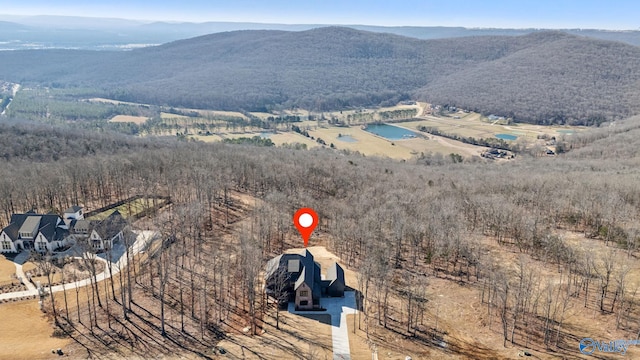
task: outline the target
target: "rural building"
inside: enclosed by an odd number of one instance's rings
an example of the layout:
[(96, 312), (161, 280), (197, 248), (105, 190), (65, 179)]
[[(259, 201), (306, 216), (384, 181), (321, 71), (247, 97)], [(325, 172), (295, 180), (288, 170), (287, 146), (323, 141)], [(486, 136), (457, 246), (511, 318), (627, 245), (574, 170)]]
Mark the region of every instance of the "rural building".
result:
[(83, 240), (88, 241), (91, 246), (96, 250), (103, 250), (112, 248), (115, 242), (122, 241), (124, 236), (123, 232), (126, 226), (126, 221), (119, 211), (116, 210), (103, 220), (94, 220), (90, 221), (83, 218), (71, 220), (69, 228), (72, 235), (76, 240)]
[[(344, 296), (345, 282), (343, 269), (336, 263), (332, 263), (327, 272), (326, 280), (321, 278), (321, 266), (314, 260), (313, 256), (306, 248), (302, 253), (282, 254), (270, 260), (267, 264), (265, 277), (266, 281), (266, 293), (271, 296), (275, 296), (276, 288), (282, 288), (287, 295), (287, 300), (295, 302), (296, 310), (311, 310), (320, 308), (320, 297), (325, 296), (340, 297)], [(276, 284), (280, 281), (284, 284)]]
[(67, 245), (69, 232), (68, 227), (59, 215), (51, 214), (38, 214), (31, 211), (23, 214), (13, 214), (10, 220), (10, 224), (1, 231), (0, 236), (0, 252), (5, 253), (34, 249), (39, 252), (54, 251)]
[(33, 211), (22, 214), (12, 214), (8, 227), (3, 228), (0, 234), (0, 253), (13, 253), (33, 249), (39, 252), (55, 252), (78, 241), (89, 241), (91, 246), (97, 250), (103, 250), (112, 247), (114, 242), (122, 240), (126, 222), (120, 213), (116, 211), (103, 220), (99, 221), (85, 221), (81, 207), (74, 206), (64, 212), (64, 219), (57, 214), (38, 214)]

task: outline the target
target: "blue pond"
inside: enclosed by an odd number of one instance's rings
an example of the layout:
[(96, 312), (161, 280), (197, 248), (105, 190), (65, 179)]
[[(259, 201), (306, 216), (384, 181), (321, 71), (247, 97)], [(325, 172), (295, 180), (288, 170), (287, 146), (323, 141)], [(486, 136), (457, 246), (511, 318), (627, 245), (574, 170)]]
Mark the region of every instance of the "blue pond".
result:
[(269, 133), (263, 132), (258, 135), (262, 138), (269, 138), (272, 134), (273, 133)]
[(499, 139), (506, 140), (516, 140), (517, 138), (517, 136), (509, 134), (496, 134), (495, 137)]
[(389, 140), (398, 140), (416, 137), (416, 133), (412, 131), (394, 126), (386, 124), (372, 124), (367, 126), (365, 130), (376, 135), (380, 136)]
[(353, 143), (357, 142), (357, 140), (349, 135), (343, 135), (336, 138), (340, 141), (351, 143)]

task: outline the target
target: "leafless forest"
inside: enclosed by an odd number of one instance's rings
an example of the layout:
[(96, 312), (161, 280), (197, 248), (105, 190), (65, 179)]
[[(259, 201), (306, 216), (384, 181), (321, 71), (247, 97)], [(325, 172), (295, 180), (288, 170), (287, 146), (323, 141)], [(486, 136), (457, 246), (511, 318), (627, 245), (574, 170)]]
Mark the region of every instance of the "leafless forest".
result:
[[(157, 229), (162, 237), (145, 254), (138, 256), (110, 282), (97, 283), (84, 290), (53, 297), (56, 321), (62, 329), (83, 344), (97, 343), (116, 352), (125, 344), (134, 352), (159, 352), (171, 345), (197, 352), (229, 330), (249, 326), (248, 334), (259, 334), (268, 304), (258, 290), (265, 259), (299, 243), (290, 217), (298, 207), (312, 206), (322, 218), (317, 234), (350, 268), (359, 270), (357, 289), (363, 295), (361, 319), (367, 331), (376, 327), (388, 328), (411, 337), (427, 336), (434, 329), (424, 328), (424, 314), (434, 298), (425, 290), (430, 278), (446, 279), (478, 289), (488, 320), (500, 326), (505, 343), (540, 344), (557, 352), (574, 344), (576, 334), (562, 326), (567, 309), (575, 304), (616, 317), (616, 327), (632, 334), (640, 333), (640, 314), (635, 291), (625, 277), (640, 245), (637, 136), (637, 118), (626, 123), (564, 140), (569, 153), (555, 158), (525, 158), (509, 163), (465, 163), (433, 165), (354, 156), (328, 150), (306, 151), (220, 144), (176, 143), (152, 146), (121, 141), (117, 134), (86, 140), (91, 148), (109, 148), (109, 152), (79, 156), (74, 152), (32, 163), (29, 151), (5, 161), (0, 169), (0, 216), (5, 224), (11, 213), (33, 209), (55, 212), (77, 203), (95, 208), (136, 195), (170, 196), (173, 204), (149, 219), (137, 223), (136, 227)], [(561, 231), (577, 232), (606, 244), (606, 251), (596, 252), (566, 240)], [(491, 245), (521, 254), (515, 263), (500, 262), (487, 251)], [(543, 275), (548, 271), (561, 274), (561, 283), (552, 283)], [(28, 132), (33, 140), (33, 153), (46, 135)]]

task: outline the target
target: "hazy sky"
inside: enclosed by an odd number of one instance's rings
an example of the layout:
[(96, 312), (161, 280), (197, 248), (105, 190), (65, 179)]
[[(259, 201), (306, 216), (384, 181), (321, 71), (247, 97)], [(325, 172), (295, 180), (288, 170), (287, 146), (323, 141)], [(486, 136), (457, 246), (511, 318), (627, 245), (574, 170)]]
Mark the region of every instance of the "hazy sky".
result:
[(585, 0), (345, 0), (177, 0), (170, 1), (126, 0), (95, 1), (85, 0), (0, 0), (0, 13), (23, 15), (69, 15), (99, 17), (110, 17), (145, 20), (190, 21), (196, 22), (211, 21), (256, 22), (298, 24), (347, 24), (488, 27), (528, 28), (587, 28), (640, 30), (640, 4), (635, 0), (613, 0), (607, 1)]

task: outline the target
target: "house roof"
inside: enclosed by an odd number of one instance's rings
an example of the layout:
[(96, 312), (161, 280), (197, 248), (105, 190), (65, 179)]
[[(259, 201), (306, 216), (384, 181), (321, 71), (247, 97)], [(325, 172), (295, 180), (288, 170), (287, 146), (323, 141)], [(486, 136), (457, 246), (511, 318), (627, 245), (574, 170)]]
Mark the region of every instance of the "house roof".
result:
[(40, 226), (40, 224), (42, 217), (40, 216), (27, 216), (22, 222), (22, 224), (19, 230), (19, 233), (29, 233), (31, 234), (36, 232)]
[(97, 222), (92, 222), (91, 225), (93, 225), (94, 229), (102, 239), (111, 239), (124, 229), (126, 225), (126, 221), (119, 211), (116, 210), (106, 218), (104, 220)]
[(333, 262), (329, 267), (327, 270), (326, 279), (326, 280), (330, 281), (330, 285), (331, 284), (336, 281), (338, 281), (344, 284), (345, 282), (344, 275), (344, 271), (340, 265), (339, 265), (335, 262)]
[(3, 229), (3, 232), (13, 241), (17, 240), (18, 238), (18, 232), (20, 225), (21, 224), (15, 223), (11, 223), (11, 224)]
[(74, 230), (79, 229), (83, 229), (89, 230), (91, 226), (91, 225), (90, 221), (86, 220), (87, 219), (75, 220), (75, 219), (70, 222), (70, 229)]
[(75, 213), (83, 209), (83, 207), (77, 205), (73, 205), (75, 206), (72, 206), (66, 210), (65, 211), (64, 213), (66, 214), (69, 213)]
[(60, 223), (64, 224), (59, 215), (52, 214), (42, 215), (31, 211), (24, 214), (12, 214), (9, 226), (6, 227), (2, 230), (13, 240), (18, 240), (20, 232), (27, 232), (31, 233), (35, 229), (42, 234), (49, 241), (58, 240), (65, 236), (65, 229), (63, 229), (58, 226)]
[(299, 256), (303, 267), (302, 271), (294, 286), (294, 290), (297, 290), (302, 283), (306, 283), (309, 287), (313, 288), (316, 278), (316, 265), (314, 261), (313, 256), (309, 251), (305, 249)]

